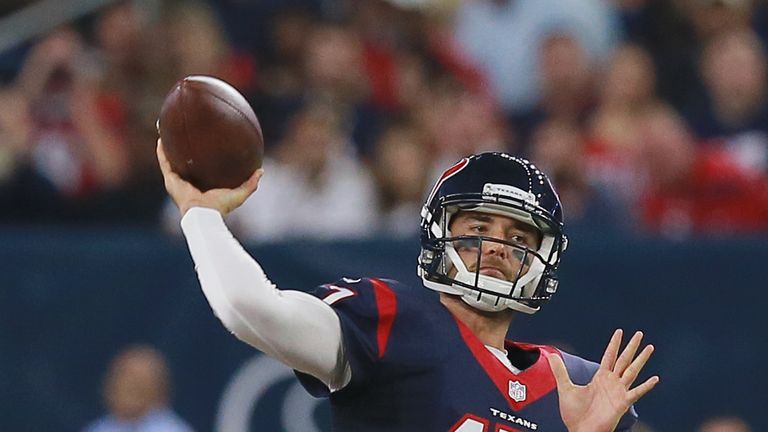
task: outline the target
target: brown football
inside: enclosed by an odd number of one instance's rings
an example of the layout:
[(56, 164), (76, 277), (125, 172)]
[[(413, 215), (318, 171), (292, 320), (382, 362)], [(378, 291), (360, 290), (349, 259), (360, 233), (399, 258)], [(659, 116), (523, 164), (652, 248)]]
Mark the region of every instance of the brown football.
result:
[(174, 172), (203, 191), (216, 188), (235, 188), (248, 179), (256, 169), (261, 167), (263, 155), (263, 138), (259, 121), (246, 99), (233, 87), (220, 79), (208, 76), (188, 76), (175, 84), (163, 102), (157, 126), (166, 155)]

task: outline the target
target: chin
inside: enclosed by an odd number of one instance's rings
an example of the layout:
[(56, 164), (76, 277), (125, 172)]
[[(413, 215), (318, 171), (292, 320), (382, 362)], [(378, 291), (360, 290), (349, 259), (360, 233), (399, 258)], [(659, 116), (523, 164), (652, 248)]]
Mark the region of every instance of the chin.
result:
[(485, 317), (495, 319), (504, 319), (504, 320), (508, 319), (514, 315), (514, 311), (512, 309), (506, 308), (499, 311), (485, 311), (473, 308), (477, 311), (477, 313)]

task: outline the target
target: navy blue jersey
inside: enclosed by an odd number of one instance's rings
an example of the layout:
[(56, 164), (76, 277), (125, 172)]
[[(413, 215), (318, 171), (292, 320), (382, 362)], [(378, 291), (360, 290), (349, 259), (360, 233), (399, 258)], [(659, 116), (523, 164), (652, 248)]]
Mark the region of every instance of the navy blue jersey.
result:
[[(422, 288), (412, 288), (391, 280), (369, 279), (356, 280), (344, 279), (318, 288), (312, 293), (332, 306), (340, 318), (346, 356), (352, 369), (352, 381), (343, 389), (332, 393), (316, 378), (299, 373), (300, 381), (313, 396), (330, 398), (334, 428), (337, 432), (384, 431), (520, 432), (536, 431), (567, 432), (560, 416), (556, 384), (545, 353), (557, 353), (562, 356), (573, 383), (588, 383), (599, 365), (550, 347), (506, 341), (506, 347), (513, 364), (525, 370), (515, 375), (501, 363), (466, 326), (453, 316), (440, 302), (438, 293)], [(633, 411), (623, 417), (617, 430), (628, 430), (637, 418)]]

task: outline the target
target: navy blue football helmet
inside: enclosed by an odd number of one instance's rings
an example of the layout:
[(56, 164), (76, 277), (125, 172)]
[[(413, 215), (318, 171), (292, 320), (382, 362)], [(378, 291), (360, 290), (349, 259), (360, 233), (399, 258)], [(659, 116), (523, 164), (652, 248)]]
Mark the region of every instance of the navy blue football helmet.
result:
[[(427, 288), (460, 296), (469, 305), (485, 311), (499, 311), (507, 308), (530, 314), (534, 313), (556, 292), (558, 283), (555, 274), (561, 255), (567, 246), (567, 238), (563, 232), (563, 219), (561, 202), (546, 175), (527, 160), (504, 153), (488, 152), (465, 158), (444, 172), (434, 186), (426, 201), (421, 214), (421, 253), (419, 257), (418, 272)], [(535, 227), (541, 239), (537, 248), (506, 240), (476, 235), (451, 236), (451, 219), (462, 211), (485, 213), (504, 216)], [(507, 249), (519, 263), (516, 277), (507, 280), (480, 273), (480, 261), (483, 248), (488, 246), (488, 241)], [(473, 266), (463, 261), (459, 254), (459, 250), (477, 252), (477, 263)]]

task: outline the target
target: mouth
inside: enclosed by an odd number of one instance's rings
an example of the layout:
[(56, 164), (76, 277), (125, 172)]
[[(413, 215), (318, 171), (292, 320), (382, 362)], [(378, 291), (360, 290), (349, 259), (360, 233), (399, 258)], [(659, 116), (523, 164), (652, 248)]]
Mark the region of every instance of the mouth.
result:
[(481, 267), (479, 271), (480, 274), (504, 280), (508, 280), (506, 276), (502, 271), (497, 268), (493, 267)]

